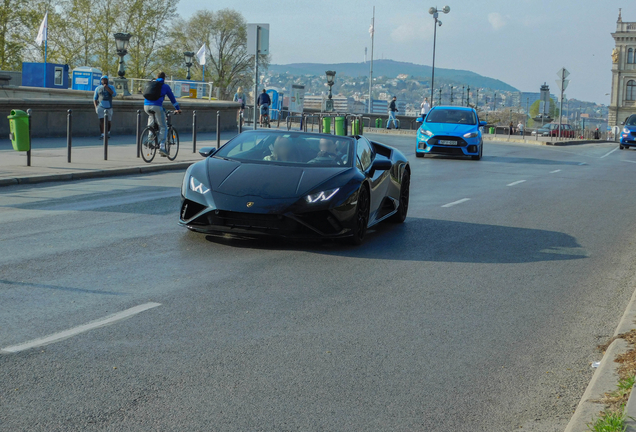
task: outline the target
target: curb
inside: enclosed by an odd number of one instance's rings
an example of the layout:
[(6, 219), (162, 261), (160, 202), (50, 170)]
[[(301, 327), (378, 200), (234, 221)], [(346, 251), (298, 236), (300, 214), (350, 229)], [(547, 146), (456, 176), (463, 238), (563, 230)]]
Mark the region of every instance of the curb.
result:
[(76, 180), (81, 180), (108, 177), (135, 175), (165, 171), (186, 169), (195, 162), (183, 162), (141, 166), (88, 171), (66, 174), (55, 174), (9, 178), (0, 178), (0, 187), (49, 182), (56, 182)]
[[(618, 379), (617, 371), (619, 364), (613, 361), (617, 355), (626, 352), (629, 346), (623, 339), (616, 339), (611, 343), (603, 357), (598, 368), (595, 372), (564, 432), (583, 432), (590, 431), (586, 424), (591, 423), (593, 419), (603, 409), (603, 405), (592, 400), (602, 397), (604, 393), (615, 390)], [(614, 333), (614, 336), (628, 332), (635, 328), (636, 310), (636, 291), (634, 291), (627, 307)], [(627, 408), (636, 408), (636, 400), (632, 401), (632, 398), (636, 399), (633, 391), (628, 401), (625, 411), (628, 415), (633, 410)], [(636, 429), (628, 429), (629, 430), (636, 431)]]

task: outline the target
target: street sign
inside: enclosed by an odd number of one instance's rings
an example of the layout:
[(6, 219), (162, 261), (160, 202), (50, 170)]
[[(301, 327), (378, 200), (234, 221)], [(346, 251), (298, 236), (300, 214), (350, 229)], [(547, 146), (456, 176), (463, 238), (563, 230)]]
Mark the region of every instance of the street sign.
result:
[(269, 55), (269, 24), (247, 24), (247, 51), (248, 55), (256, 55), (257, 31), (258, 29), (258, 48), (259, 54), (264, 55)]
[(567, 88), (570, 81), (570, 80), (565, 79), (563, 80), (556, 80), (556, 82), (560, 90), (565, 91)]
[(562, 79), (566, 79), (570, 74), (570, 72), (566, 70), (568, 69), (562, 68), (557, 72), (557, 76)]

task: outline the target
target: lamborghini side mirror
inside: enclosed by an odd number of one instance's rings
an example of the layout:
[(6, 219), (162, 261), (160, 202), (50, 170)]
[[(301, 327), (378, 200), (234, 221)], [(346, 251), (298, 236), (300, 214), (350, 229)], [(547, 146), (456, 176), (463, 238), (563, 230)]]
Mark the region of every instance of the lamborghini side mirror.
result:
[(199, 149), (199, 153), (202, 157), (206, 158), (213, 155), (217, 150), (217, 148), (213, 147), (201, 147), (203, 148)]

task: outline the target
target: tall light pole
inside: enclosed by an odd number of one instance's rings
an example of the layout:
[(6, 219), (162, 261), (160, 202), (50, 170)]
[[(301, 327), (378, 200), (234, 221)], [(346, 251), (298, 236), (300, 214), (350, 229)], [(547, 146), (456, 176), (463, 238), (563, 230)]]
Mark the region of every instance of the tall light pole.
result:
[(334, 84), (335, 77), (336, 73), (335, 71), (326, 71), (327, 83), (329, 87), (329, 90), (328, 99), (325, 103), (325, 112), (333, 112), (334, 110), (334, 106), (332, 96), (332, 87)]
[(434, 93), (435, 64), (436, 44), (436, 38), (437, 26), (441, 26), (442, 22), (438, 20), (439, 12), (442, 12), (446, 14), (450, 13), (450, 7), (446, 5), (443, 9), (439, 10), (435, 7), (431, 7), (429, 10), (429, 14), (433, 15), (435, 21), (434, 28), (434, 33), (433, 56), (432, 66), (431, 89), (431, 102), (433, 101)]
[(187, 70), (186, 80), (190, 80), (191, 78), (191, 68), (193, 64), (193, 58), (195, 54), (196, 53), (187, 51), (189, 52), (183, 52), (185, 63)]
[(368, 113), (372, 113), (372, 106), (373, 100), (372, 96), (373, 78), (373, 69), (374, 47), (374, 34), (375, 30), (374, 26), (375, 18), (375, 7), (374, 5), (373, 10), (372, 22), (369, 30), (371, 38), (371, 51), (370, 64), (369, 87)]
[(131, 34), (125, 33), (115, 33), (114, 35), (116, 46), (117, 55), (120, 57), (119, 64), (118, 74), (118, 78), (114, 79), (116, 89), (120, 91), (124, 96), (130, 96), (131, 94), (128, 87), (128, 81), (125, 77), (125, 65), (124, 58), (128, 52), (127, 50), (129, 45)]

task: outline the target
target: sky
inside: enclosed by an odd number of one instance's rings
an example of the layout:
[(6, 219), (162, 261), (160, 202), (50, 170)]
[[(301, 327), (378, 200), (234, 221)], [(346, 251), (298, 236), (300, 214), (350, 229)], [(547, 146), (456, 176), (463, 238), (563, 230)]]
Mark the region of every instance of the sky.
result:
[(249, 23), (270, 23), (270, 62), (277, 64), (306, 62), (317, 63), (363, 62), (365, 47), (370, 51), (369, 29), (374, 4), (376, 8), (374, 57), (430, 65), (432, 61), (433, 19), (427, 10), (432, 6), (451, 6), (450, 14), (439, 16), (444, 25), (438, 28), (436, 67), (468, 70), (503, 81), (523, 91), (536, 91), (546, 81), (552, 93), (558, 93), (556, 82), (558, 70), (564, 67), (571, 73), (566, 97), (608, 104), (611, 81), (611, 52), (615, 44), (610, 34), (615, 31), (619, 8), (623, 7), (623, 21), (636, 21), (636, 3), (622, 0), (493, 0), (487, 1), (451, 0), (435, 5), (432, 0), (375, 0), (217, 0), (210, 2), (195, 0), (180, 0), (177, 13), (186, 18), (197, 10), (230, 8), (239, 11)]

